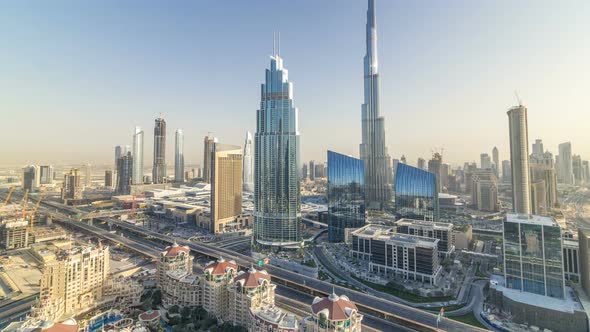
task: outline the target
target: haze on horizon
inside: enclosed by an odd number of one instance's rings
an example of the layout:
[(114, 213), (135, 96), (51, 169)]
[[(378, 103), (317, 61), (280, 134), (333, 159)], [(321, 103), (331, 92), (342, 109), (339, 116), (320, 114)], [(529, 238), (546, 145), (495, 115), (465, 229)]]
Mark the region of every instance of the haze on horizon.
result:
[[(0, 3), (0, 106), (3, 126), (0, 132), (0, 165), (49, 164), (113, 164), (115, 145), (131, 145), (133, 129), (137, 124), (145, 130), (145, 167), (151, 167), (154, 119), (163, 112), (168, 126), (167, 165), (173, 165), (174, 130), (181, 127), (185, 134), (185, 164), (202, 164), (203, 138), (210, 131), (224, 143), (242, 145), (247, 130), (254, 132), (256, 112), (260, 102), (260, 88), (272, 49), (272, 31), (281, 31), (281, 53), (294, 85), (294, 101), (299, 110), (302, 161), (326, 159), (326, 149), (358, 157), (361, 134), (361, 105), (363, 98), (363, 66), (366, 0), (235, 1), (195, 2), (117, 1), (94, 2), (54, 1), (9, 1)], [(590, 63), (590, 1), (417, 1), (409, 2), (382, 0), (378, 1), (379, 63), (382, 79), (382, 112), (385, 118), (387, 145), (393, 158), (407, 157), (409, 164), (415, 164), (418, 157), (429, 159), (433, 148), (444, 148), (444, 161), (456, 165), (479, 160), (479, 154), (498, 146), (501, 159), (509, 159), (507, 109), (517, 103), (513, 90), (517, 90), (528, 108), (529, 144), (541, 137), (547, 149), (557, 154), (557, 144), (571, 140), (574, 153), (590, 160)]]

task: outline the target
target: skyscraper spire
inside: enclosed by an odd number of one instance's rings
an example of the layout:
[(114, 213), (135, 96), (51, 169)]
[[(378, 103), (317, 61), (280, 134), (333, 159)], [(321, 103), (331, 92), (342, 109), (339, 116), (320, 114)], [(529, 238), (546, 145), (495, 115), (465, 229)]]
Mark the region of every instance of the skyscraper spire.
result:
[(387, 208), (391, 200), (391, 188), (392, 170), (389, 166), (390, 160), (385, 143), (384, 119), (380, 113), (380, 79), (378, 71), (376, 9), (374, 0), (368, 0), (366, 31), (366, 54), (364, 58), (364, 102), (362, 106), (362, 141), (360, 145), (360, 155), (365, 165), (365, 189), (368, 208), (373, 209), (382, 209)]

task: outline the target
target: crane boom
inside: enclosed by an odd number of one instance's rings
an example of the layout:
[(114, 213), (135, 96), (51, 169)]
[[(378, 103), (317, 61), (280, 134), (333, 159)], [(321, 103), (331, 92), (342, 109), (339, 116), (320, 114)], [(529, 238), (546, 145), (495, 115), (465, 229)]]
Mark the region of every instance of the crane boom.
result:
[(45, 195), (45, 191), (46, 189), (47, 188), (43, 187), (39, 198), (32, 213), (30, 221), (30, 225), (31, 233), (34, 229), (34, 219), (41, 202)]
[(22, 200), (22, 216), (24, 219), (26, 211), (26, 207), (28, 200), (28, 195), (29, 191), (30, 190), (26, 189)]
[(13, 185), (12, 187), (10, 187), (9, 191), (3, 204), (1, 208), (0, 206), (0, 209), (3, 209), (7, 204), (15, 188)]

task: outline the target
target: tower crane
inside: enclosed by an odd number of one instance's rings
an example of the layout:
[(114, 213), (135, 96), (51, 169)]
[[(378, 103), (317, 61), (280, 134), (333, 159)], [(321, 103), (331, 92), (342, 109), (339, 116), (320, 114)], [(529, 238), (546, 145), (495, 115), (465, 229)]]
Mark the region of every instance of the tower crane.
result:
[(26, 207), (28, 200), (28, 195), (29, 191), (30, 190), (26, 189), (22, 200), (22, 215), (23, 219), (25, 217)]
[(34, 229), (34, 220), (39, 207), (41, 202), (45, 195), (45, 191), (46, 189), (44, 186), (41, 191), (41, 193), (33, 211), (30, 217), (30, 231), (32, 232)]
[(12, 187), (10, 187), (9, 191), (3, 204), (1, 208), (0, 206), (0, 210), (2, 210), (7, 204), (15, 188), (13, 185)]

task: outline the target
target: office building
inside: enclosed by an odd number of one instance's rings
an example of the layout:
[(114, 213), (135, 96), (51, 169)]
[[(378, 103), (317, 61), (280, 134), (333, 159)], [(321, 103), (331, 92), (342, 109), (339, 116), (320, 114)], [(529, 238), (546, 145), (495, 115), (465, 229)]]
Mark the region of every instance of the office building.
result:
[(84, 187), (90, 187), (92, 182), (92, 168), (91, 164), (87, 164), (85, 165), (84, 166), (85, 173), (84, 176)]
[(360, 157), (365, 163), (365, 191), (368, 209), (387, 209), (391, 204), (391, 194), (392, 168), (388, 166), (389, 155), (386, 147), (384, 118), (381, 114), (380, 105), (380, 77), (378, 67), (377, 44), (377, 30), (376, 9), (374, 0), (369, 0), (368, 4), (366, 28), (366, 54), (364, 58), (364, 102), (362, 106), (362, 141), (360, 145)]
[(213, 133), (209, 133), (204, 139), (204, 156), (203, 161), (204, 165), (203, 170), (203, 180), (207, 183), (211, 183), (211, 167), (212, 153), (214, 148), (214, 144), (218, 142), (218, 139), (211, 134)]
[(439, 153), (434, 153), (432, 159), (428, 161), (428, 171), (436, 176), (436, 190), (439, 192), (443, 192), (442, 175), (442, 155)]
[[(540, 154), (536, 153), (531, 154), (530, 159), (531, 195), (533, 195), (532, 200), (532, 206), (533, 214), (544, 215), (549, 213), (552, 207), (556, 207), (558, 203), (556, 174), (554, 165), (553, 156), (549, 151)], [(542, 196), (543, 192), (544, 191), (544, 197)]]
[(563, 238), (563, 265), (565, 278), (579, 282), (580, 278), (580, 260), (579, 245), (579, 241), (575, 239), (569, 239)]
[(218, 233), (228, 231), (235, 227), (235, 219), (241, 214), (242, 208), (242, 151), (241, 147), (237, 146), (215, 143), (212, 154), (211, 167), (211, 223), (209, 229), (211, 232)]
[(480, 168), (483, 169), (492, 169), (492, 161), (490, 156), (486, 153), (482, 153), (480, 156)]
[(115, 155), (114, 168), (116, 169), (117, 167), (118, 159), (122, 156), (123, 152), (122, 147), (120, 145), (116, 145), (118, 146), (115, 146)]
[(144, 156), (144, 134), (143, 130), (139, 127), (135, 127), (133, 138), (133, 150), (132, 154), (133, 158), (133, 169), (132, 184), (136, 185), (143, 184)]
[(302, 179), (307, 180), (308, 176), (308, 168), (307, 163), (304, 163), (302, 167)]
[(417, 168), (419, 169), (426, 170), (426, 163), (425, 159), (421, 158), (418, 158), (417, 163)]
[(504, 224), (504, 276), (507, 288), (519, 290), (525, 292), (561, 299), (565, 299), (565, 287), (563, 266), (561, 229), (555, 220), (550, 217), (531, 215), (507, 214)]
[(255, 136), (255, 163), (254, 224), (253, 235), (257, 244), (264, 246), (282, 247), (291, 246), (298, 246), (301, 240), (300, 173), (300, 144), (298, 120), (298, 109), (294, 107), (293, 94), (293, 85), (288, 78), (288, 72), (283, 65), (283, 60), (277, 53), (271, 56), (270, 68), (266, 70), (265, 83), (261, 85), (261, 99), (260, 108), (257, 112), (257, 130)]
[(547, 190), (545, 181), (531, 181), (531, 210), (533, 214), (538, 215), (546, 215), (550, 212), (550, 207), (547, 201)]
[(499, 178), (500, 174), (500, 168), (501, 166), (499, 162), (499, 151), (497, 147), (494, 147), (492, 151), (493, 167), (494, 168), (496, 177)]
[(61, 192), (61, 196), (62, 200), (66, 201), (71, 200), (77, 200), (82, 199), (82, 186), (80, 173), (79, 169), (71, 169), (70, 172), (64, 175), (64, 179), (63, 186)]
[(54, 174), (54, 170), (52, 166), (50, 165), (46, 165), (44, 166), (40, 166), (39, 170), (40, 184), (41, 185), (53, 184)]
[(117, 166), (117, 173), (116, 190), (117, 194), (122, 195), (127, 195), (131, 193), (131, 184), (133, 172), (133, 158), (131, 152), (128, 152), (119, 158)]
[(109, 189), (114, 187), (114, 180), (113, 171), (111, 170), (106, 170), (105, 173), (105, 180), (104, 184), (105, 188)]
[(394, 185), (395, 199), (395, 212), (398, 217), (423, 220), (438, 221), (439, 217), (439, 207), (437, 186), (435, 174), (410, 166), (406, 164), (398, 163), (396, 173)]
[(23, 172), (22, 181), (23, 190), (28, 190), (30, 193), (38, 189), (40, 185), (39, 167), (34, 165), (30, 165), (23, 168)]
[(532, 144), (532, 155), (535, 156), (542, 156), (544, 152), (544, 148), (543, 143), (541, 139), (535, 139), (535, 143)]
[(154, 184), (164, 183), (166, 179), (166, 122), (160, 114), (160, 117), (155, 120), (154, 135), (154, 148), (153, 161), (152, 180)]
[(578, 230), (579, 252), (579, 260), (580, 282), (587, 296), (590, 296), (590, 229), (580, 227)]
[(179, 183), (183, 183), (185, 179), (184, 178), (184, 135), (182, 129), (177, 129), (175, 133), (175, 182)]
[(497, 181), (494, 171), (488, 168), (489, 169), (477, 169), (471, 171), (471, 198), (473, 207), (482, 211), (495, 212), (499, 212), (498, 190)]
[(309, 173), (310, 173), (309, 177), (311, 181), (314, 181), (315, 179), (315, 161), (311, 160), (310, 162), (309, 160)]
[(302, 320), (302, 331), (307, 332), (358, 332), (362, 330), (362, 322), (363, 316), (359, 311), (356, 306), (347, 296), (343, 295), (339, 296), (333, 293), (327, 297), (315, 297), (311, 306), (311, 315)]
[(366, 218), (364, 190), (364, 162), (358, 159), (331, 151), (327, 151), (328, 165), (328, 176), (327, 189), (328, 211), (328, 238), (330, 242), (343, 242), (346, 228), (358, 228), (364, 226)]
[(254, 162), (253, 143), (253, 139), (252, 135), (248, 130), (244, 144), (243, 153), (243, 174), (242, 179), (244, 190), (248, 192), (254, 192)]
[(558, 176), (557, 178), (558, 182), (566, 184), (574, 184), (573, 164), (572, 155), (572, 151), (571, 142), (567, 142), (559, 144), (558, 148), (559, 154), (557, 160)]
[(453, 231), (453, 224), (449, 223), (433, 222), (403, 218), (395, 222), (397, 233), (418, 236), (431, 238), (439, 240), (437, 248), (440, 256), (447, 256), (453, 253), (455, 249)]
[(507, 183), (512, 181), (511, 170), (511, 164), (509, 160), (503, 160), (502, 163), (502, 182)]
[(369, 272), (401, 276), (405, 279), (410, 279), (437, 286), (441, 275), (442, 267), (439, 263), (438, 239), (397, 233), (392, 227), (369, 224), (351, 233), (352, 239), (352, 248), (350, 252), (353, 257), (369, 261)]
[(528, 131), (527, 108), (521, 105), (511, 108), (507, 113), (509, 120), (510, 144), (512, 188), (513, 194), (512, 200), (514, 213), (523, 214), (529, 214), (533, 211), (531, 210), (530, 187), (530, 177), (528, 145)]
[(572, 158), (572, 170), (574, 177), (574, 184), (579, 186), (580, 185), (584, 184), (586, 182), (585, 173), (583, 169), (582, 161), (580, 155), (573, 155)]

